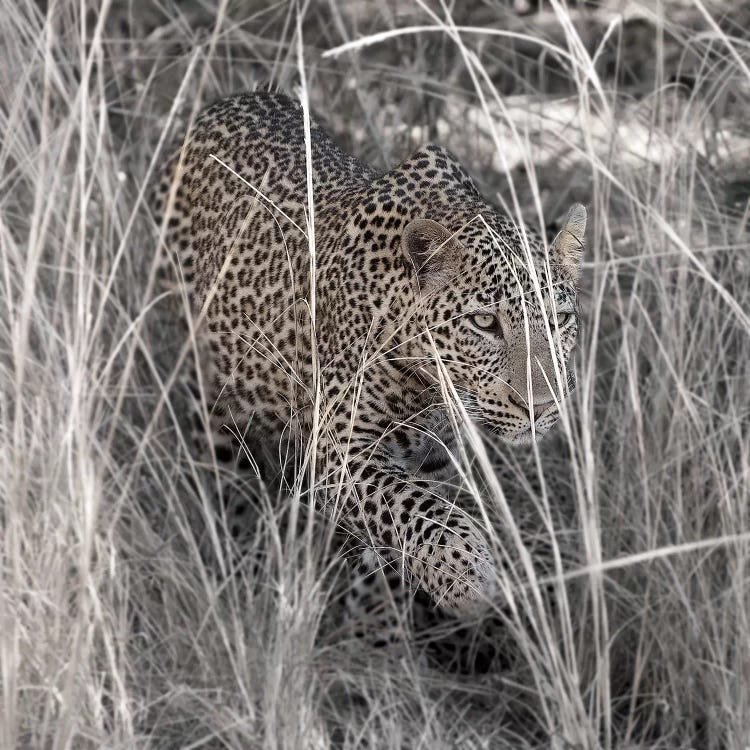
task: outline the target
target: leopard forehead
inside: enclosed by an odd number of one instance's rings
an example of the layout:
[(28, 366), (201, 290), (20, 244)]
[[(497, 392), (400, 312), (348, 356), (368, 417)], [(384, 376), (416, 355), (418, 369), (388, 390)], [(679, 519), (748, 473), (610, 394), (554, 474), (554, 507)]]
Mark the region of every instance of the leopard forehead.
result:
[[(397, 251), (401, 233), (410, 221), (421, 217), (437, 222), (448, 231), (459, 249), (457, 272), (452, 279), (457, 291), (497, 301), (524, 298), (530, 301), (539, 282), (548, 288), (569, 287), (549, 263), (543, 241), (525, 225), (517, 223), (481, 197), (472, 179), (452, 154), (442, 147), (432, 144), (422, 149), (409, 159), (370, 184), (365, 190), (354, 193), (341, 208), (344, 214), (345, 228), (342, 240), (335, 225), (326, 241), (334, 245), (339, 241), (341, 255), (355, 257), (359, 262), (351, 271), (367, 271), (366, 284), (393, 273), (402, 262)], [(386, 250), (385, 258), (378, 252), (382, 248)]]
[[(477, 199), (476, 193), (467, 191), (459, 203), (461, 194), (455, 185), (455, 173), (424, 168), (421, 172), (409, 171), (414, 179), (401, 185), (400, 178), (388, 177), (392, 190), (367, 197), (364, 203), (351, 208), (339, 254), (358, 258), (358, 263), (350, 271), (363, 273), (365, 284), (376, 286), (382, 279), (395, 279), (395, 272), (403, 262), (397, 249), (402, 230), (414, 218), (425, 217), (440, 223), (450, 234), (455, 243), (457, 256), (449, 284), (445, 284), (445, 299), (481, 308), (501, 305), (505, 313), (524, 308), (532, 312), (544, 307), (539, 297), (562, 302), (575, 297), (575, 287), (560, 276), (555, 266), (549, 264), (543, 241), (523, 225), (519, 226), (491, 206)], [(329, 238), (335, 245), (336, 235)]]

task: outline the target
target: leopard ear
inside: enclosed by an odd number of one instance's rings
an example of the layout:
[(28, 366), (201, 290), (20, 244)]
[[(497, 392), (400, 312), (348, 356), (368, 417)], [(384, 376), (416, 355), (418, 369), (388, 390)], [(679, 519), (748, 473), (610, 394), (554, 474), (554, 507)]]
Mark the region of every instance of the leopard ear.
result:
[(418, 218), (413, 220), (405, 227), (401, 241), (402, 250), (408, 262), (413, 268), (422, 288), (433, 287), (448, 280), (454, 271), (459, 254), (460, 245), (451, 233), (437, 221), (425, 218)]
[(559, 270), (567, 280), (575, 284), (580, 276), (581, 259), (584, 247), (587, 213), (585, 207), (579, 203), (575, 203), (569, 210), (562, 228), (550, 245), (550, 263)]

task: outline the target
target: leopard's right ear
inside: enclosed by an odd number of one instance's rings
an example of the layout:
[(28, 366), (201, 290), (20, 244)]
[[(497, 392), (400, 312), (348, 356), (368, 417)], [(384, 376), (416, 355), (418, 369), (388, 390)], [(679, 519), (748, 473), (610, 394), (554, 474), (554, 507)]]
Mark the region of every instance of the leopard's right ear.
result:
[(460, 255), (460, 245), (451, 232), (438, 222), (427, 218), (418, 218), (411, 221), (404, 229), (401, 241), (402, 250), (408, 263), (413, 269), (419, 282), (420, 288), (426, 289), (433, 288), (448, 281), (457, 269)]
[(550, 245), (550, 261), (562, 274), (569, 281), (576, 285), (580, 274), (581, 262), (585, 240), (585, 233), (587, 221), (587, 213), (585, 207), (579, 203), (575, 203), (569, 210), (561, 230)]

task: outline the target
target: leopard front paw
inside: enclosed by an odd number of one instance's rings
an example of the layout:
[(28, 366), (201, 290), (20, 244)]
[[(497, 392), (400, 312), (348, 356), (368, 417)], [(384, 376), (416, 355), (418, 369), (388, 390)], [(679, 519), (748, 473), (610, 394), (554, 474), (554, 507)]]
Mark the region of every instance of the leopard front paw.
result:
[(416, 547), (411, 568), (419, 583), (431, 596), (439, 607), (460, 616), (469, 616), (482, 609), (493, 596), (497, 586), (497, 576), (494, 562), (488, 544), (477, 528), (462, 518), (460, 523), (440, 525), (433, 523)]

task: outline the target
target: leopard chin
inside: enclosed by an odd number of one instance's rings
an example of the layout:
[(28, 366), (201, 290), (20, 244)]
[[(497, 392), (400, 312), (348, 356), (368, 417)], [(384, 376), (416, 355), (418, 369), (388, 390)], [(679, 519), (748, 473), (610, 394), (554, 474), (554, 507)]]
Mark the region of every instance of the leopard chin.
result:
[(513, 432), (509, 432), (507, 426), (494, 423), (489, 420), (484, 420), (484, 425), (488, 432), (494, 436), (498, 436), (505, 442), (511, 445), (529, 445), (542, 439), (556, 424), (558, 420), (558, 413), (553, 415), (549, 415), (542, 420), (536, 422), (533, 432), (531, 422), (528, 421)]

